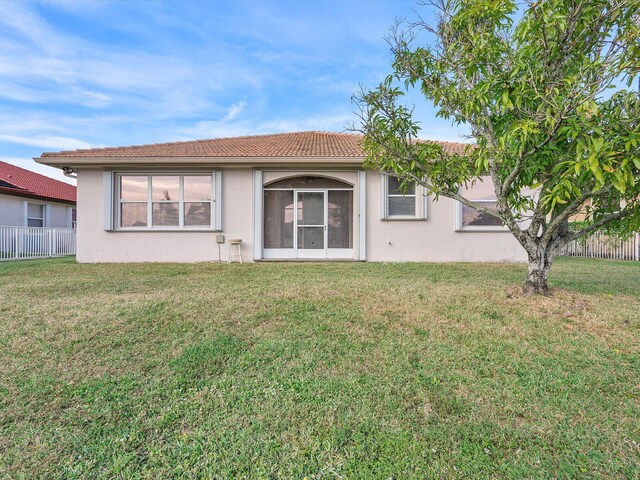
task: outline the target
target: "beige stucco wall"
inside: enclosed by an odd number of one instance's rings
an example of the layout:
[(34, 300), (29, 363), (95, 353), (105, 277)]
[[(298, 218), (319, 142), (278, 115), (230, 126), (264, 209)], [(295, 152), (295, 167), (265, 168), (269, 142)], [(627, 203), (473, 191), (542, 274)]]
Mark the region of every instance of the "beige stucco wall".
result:
[(49, 214), (46, 226), (62, 228), (71, 227), (68, 211), (71, 205), (28, 198), (2, 194), (0, 197), (0, 226), (26, 226), (26, 219), (24, 206), (25, 202), (49, 205)]
[(426, 262), (523, 262), (527, 260), (525, 251), (508, 231), (455, 231), (455, 223), (457, 202), (441, 197), (437, 202), (431, 197), (427, 198), (427, 218), (420, 220), (381, 220), (382, 213), (381, 190), (382, 184), (379, 174), (372, 172), (367, 173), (367, 260), (375, 261), (405, 262), (409, 261)]
[[(503, 262), (526, 261), (526, 254), (509, 232), (455, 232), (455, 202), (444, 198), (437, 202), (427, 199), (427, 220), (403, 221), (381, 220), (381, 182), (378, 173), (369, 172), (366, 176), (366, 259), (370, 261), (411, 261), (454, 262), (462, 261)], [(147, 232), (105, 231), (103, 225), (103, 171), (80, 169), (78, 176), (78, 262), (186, 262), (213, 261), (218, 259), (218, 248), (215, 242), (216, 232), (167, 232), (151, 231)], [(226, 238), (241, 238), (244, 261), (253, 260), (253, 171), (249, 168), (236, 169), (222, 169), (222, 232)], [(265, 183), (282, 174), (264, 173)], [(221, 260), (227, 260), (227, 244), (221, 247)], [(343, 180), (355, 180), (355, 173), (344, 174)], [(354, 237), (356, 247), (358, 234), (355, 230)], [(354, 191), (354, 202), (359, 197)]]
[[(78, 173), (78, 206), (77, 261), (82, 262), (188, 262), (213, 261), (218, 259), (218, 246), (215, 240), (217, 232), (157, 231), (105, 231), (103, 220), (103, 171), (81, 169)], [(226, 238), (239, 238), (243, 240), (242, 251), (244, 260), (252, 260), (252, 171), (248, 169), (224, 171), (222, 178), (222, 229)], [(227, 244), (221, 246), (221, 260), (227, 260)]]

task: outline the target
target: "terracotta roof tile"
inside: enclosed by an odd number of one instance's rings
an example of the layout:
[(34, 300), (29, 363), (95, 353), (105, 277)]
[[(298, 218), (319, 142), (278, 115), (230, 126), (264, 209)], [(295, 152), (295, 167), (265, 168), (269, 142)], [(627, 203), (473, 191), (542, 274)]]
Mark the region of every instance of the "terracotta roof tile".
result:
[[(359, 158), (364, 156), (362, 145), (363, 135), (341, 133), (309, 131), (301, 132), (223, 138), (132, 146), (43, 153), (41, 158), (54, 157), (229, 157), (271, 157), (275, 158), (292, 157), (334, 157)], [(454, 142), (438, 142), (448, 151), (463, 154), (467, 144)]]
[(0, 161), (0, 193), (4, 193), (31, 197), (58, 200), (76, 203), (76, 187), (40, 174)]

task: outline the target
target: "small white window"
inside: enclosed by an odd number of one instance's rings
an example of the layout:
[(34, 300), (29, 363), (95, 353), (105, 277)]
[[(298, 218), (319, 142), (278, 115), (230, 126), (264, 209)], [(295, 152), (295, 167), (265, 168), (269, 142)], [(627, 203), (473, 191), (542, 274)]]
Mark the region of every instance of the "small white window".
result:
[(45, 227), (45, 204), (27, 203), (27, 226), (32, 227)]
[(382, 214), (383, 219), (413, 220), (425, 218), (426, 205), (422, 206), (419, 199), (424, 197), (419, 194), (419, 187), (413, 182), (407, 183), (405, 189), (400, 189), (401, 181), (395, 175), (382, 175), (382, 186), (383, 196)]
[(127, 229), (208, 229), (215, 225), (214, 190), (214, 174), (200, 174), (178, 175), (173, 174), (157, 175), (132, 175), (118, 175), (117, 190), (119, 228)]
[(405, 191), (401, 191), (400, 187), (401, 183), (397, 177), (393, 176), (387, 176), (387, 203), (388, 201), (387, 213), (389, 217), (400, 217), (415, 216), (416, 214), (416, 194), (415, 183), (407, 183)]
[[(457, 209), (457, 216), (456, 229), (464, 231), (497, 231), (506, 230), (500, 219), (494, 216), (480, 212), (473, 208), (458, 202)], [(468, 188), (461, 188), (460, 193), (466, 198), (493, 210), (497, 211), (497, 201), (493, 185), (491, 178), (487, 176), (476, 182)]]

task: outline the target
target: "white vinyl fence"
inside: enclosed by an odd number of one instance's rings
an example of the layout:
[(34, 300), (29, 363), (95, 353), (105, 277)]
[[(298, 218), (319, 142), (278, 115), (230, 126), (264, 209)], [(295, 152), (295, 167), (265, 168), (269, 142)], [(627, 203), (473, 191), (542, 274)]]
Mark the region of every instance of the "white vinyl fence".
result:
[(577, 239), (566, 246), (561, 253), (562, 255), (583, 257), (598, 258), (621, 260), (629, 260), (640, 261), (640, 234), (637, 233), (630, 238), (623, 240), (608, 236), (602, 233), (597, 233), (589, 237)]
[(68, 256), (76, 254), (76, 230), (72, 228), (26, 227), (12, 227), (0, 226), (0, 261)]

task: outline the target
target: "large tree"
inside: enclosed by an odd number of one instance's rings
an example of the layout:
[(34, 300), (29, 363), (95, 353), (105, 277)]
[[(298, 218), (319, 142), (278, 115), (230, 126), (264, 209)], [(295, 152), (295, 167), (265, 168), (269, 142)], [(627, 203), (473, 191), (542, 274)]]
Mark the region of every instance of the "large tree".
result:
[[(396, 173), (404, 183), (413, 182), (425, 186), (429, 193), (454, 199), (482, 213), (498, 217), (527, 251), (529, 263), (525, 294), (548, 293), (547, 277), (554, 258), (567, 243), (605, 228), (623, 235), (640, 228), (640, 96), (632, 86), (640, 70), (640, 0), (541, 0), (524, 4), (506, 0), (443, 0), (423, 5), (435, 10), (437, 19), (432, 25), (420, 19), (413, 23), (397, 22), (388, 39), (393, 52), (393, 72), (376, 89), (364, 89), (355, 96), (361, 122), (353, 128), (365, 134), (364, 144), (369, 166)], [(413, 114), (413, 108), (403, 103), (403, 95), (416, 87), (436, 107), (438, 116), (469, 127), (473, 141), (465, 155), (446, 153), (436, 143), (418, 141), (420, 127)], [(467, 199), (461, 191), (486, 176), (491, 176), (497, 200), (497, 210)], [(569, 223), (579, 211), (586, 219), (576, 227)]]

